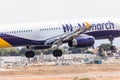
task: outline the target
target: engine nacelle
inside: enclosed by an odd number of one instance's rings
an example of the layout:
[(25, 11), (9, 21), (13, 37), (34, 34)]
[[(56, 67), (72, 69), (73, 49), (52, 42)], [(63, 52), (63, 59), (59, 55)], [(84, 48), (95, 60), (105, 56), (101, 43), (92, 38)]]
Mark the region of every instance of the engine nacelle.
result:
[(47, 49), (52, 47), (50, 46), (46, 46), (42, 45), (44, 46), (30, 46), (31, 49), (36, 49), (34, 50), (43, 49)]
[(71, 47), (81, 47), (79, 48), (86, 47), (90, 47), (94, 45), (95, 41), (94, 37), (90, 36), (86, 36), (84, 37), (78, 37), (74, 39), (73, 40), (68, 42), (68, 45)]

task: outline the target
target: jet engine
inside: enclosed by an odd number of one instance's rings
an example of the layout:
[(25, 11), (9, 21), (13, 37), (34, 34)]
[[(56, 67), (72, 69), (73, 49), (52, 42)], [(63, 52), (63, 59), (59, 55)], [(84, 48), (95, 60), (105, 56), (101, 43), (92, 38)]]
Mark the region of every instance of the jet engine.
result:
[(90, 47), (94, 45), (95, 41), (94, 37), (90, 36), (84, 36), (80, 37), (81, 36), (77, 37), (74, 39), (68, 42), (68, 45), (71, 47), (77, 47), (81, 48), (86, 47)]

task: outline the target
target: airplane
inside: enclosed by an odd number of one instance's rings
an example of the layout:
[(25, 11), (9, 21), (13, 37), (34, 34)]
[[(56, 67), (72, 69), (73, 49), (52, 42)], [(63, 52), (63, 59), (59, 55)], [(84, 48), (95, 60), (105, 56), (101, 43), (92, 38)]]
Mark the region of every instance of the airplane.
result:
[(35, 55), (34, 50), (41, 49), (46, 49), (50, 48), (54, 45), (56, 45), (55, 49), (53, 51), (53, 56), (58, 57), (62, 56), (63, 52), (59, 48), (62, 44), (67, 43), (68, 43), (69, 47), (74, 47), (79, 48), (90, 47), (94, 46), (95, 40), (102, 39), (109, 39), (111, 45), (110, 49), (113, 50), (115, 49), (115, 46), (113, 46), (113, 42), (114, 38), (119, 37), (120, 37), (120, 19), (116, 18), (94, 18), (92, 19), (85, 19), (73, 20), (55, 21), (46, 22), (32, 23), (24, 23), (10, 24), (0, 25), (0, 48), (14, 47), (23, 46), (27, 46), (25, 47), (29, 50), (27, 52), (26, 50), (25, 56), (28, 58), (33, 58)]

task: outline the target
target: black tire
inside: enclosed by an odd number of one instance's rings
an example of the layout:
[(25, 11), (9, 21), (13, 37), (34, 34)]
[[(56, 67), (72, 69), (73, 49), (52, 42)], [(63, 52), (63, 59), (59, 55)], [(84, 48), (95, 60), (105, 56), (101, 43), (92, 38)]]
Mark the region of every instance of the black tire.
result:
[(29, 58), (33, 58), (35, 55), (34, 51), (27, 51), (25, 54), (26, 57)]
[(114, 46), (110, 46), (110, 50), (116, 50), (116, 47)]
[(61, 57), (62, 55), (62, 51), (58, 49), (57, 49), (53, 51), (53, 56), (56, 57)]

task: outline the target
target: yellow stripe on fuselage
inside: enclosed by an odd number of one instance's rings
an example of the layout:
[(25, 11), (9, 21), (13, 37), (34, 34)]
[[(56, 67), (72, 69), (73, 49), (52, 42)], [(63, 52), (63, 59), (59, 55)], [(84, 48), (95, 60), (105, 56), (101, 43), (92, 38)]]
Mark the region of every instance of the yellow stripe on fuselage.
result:
[(0, 48), (12, 47), (12, 45), (8, 43), (8, 42), (1, 38), (0, 39)]

